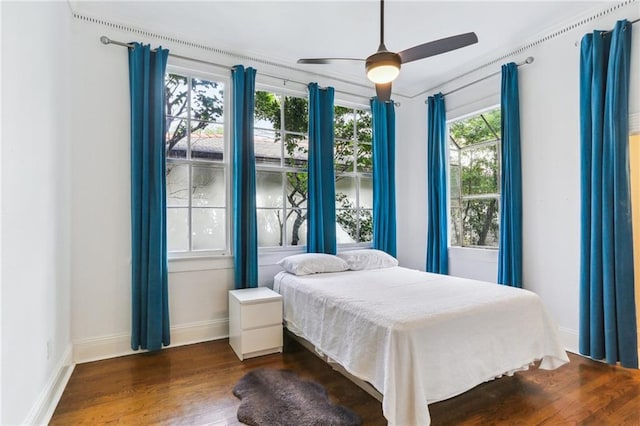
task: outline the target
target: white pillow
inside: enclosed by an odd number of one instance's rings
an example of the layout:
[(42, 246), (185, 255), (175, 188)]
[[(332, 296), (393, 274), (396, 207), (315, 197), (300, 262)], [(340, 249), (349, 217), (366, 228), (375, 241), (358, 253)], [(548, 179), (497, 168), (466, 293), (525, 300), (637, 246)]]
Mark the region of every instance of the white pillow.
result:
[(383, 251), (372, 249), (365, 249), (361, 250), (355, 250), (338, 253), (338, 257), (345, 260), (351, 270), (359, 270), (376, 269), (394, 267), (398, 265), (398, 260), (392, 256)]
[(286, 257), (280, 260), (277, 264), (284, 268), (288, 272), (297, 275), (308, 275), (318, 273), (339, 272), (348, 270), (350, 268), (345, 261), (335, 255), (319, 253), (304, 253)]

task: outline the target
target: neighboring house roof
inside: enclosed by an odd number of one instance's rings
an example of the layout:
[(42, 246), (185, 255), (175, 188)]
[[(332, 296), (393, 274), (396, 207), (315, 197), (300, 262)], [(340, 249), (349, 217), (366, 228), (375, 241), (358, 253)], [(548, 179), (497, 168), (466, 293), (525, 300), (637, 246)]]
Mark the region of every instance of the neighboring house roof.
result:
[[(195, 138), (192, 134), (191, 151), (192, 158), (216, 160), (222, 160), (224, 151), (224, 134), (212, 134), (210, 135), (199, 135)], [(279, 164), (282, 153), (281, 150), (281, 140), (263, 136), (258, 131), (254, 136), (254, 151), (257, 164)], [(176, 144), (167, 156), (170, 158), (186, 158), (187, 146), (187, 138), (185, 137)], [(302, 149), (294, 153), (293, 157), (298, 164), (306, 164), (306, 152), (309, 143), (305, 140), (298, 144)]]

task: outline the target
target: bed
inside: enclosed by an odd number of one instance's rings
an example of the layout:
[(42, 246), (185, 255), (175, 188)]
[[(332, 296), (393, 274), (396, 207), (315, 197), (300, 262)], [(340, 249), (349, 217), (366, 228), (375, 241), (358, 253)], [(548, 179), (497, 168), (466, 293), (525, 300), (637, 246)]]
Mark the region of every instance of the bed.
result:
[(495, 284), (418, 271), (396, 266), (382, 268), (298, 275), (288, 272), (279, 272), (274, 279), (274, 290), (282, 295), (285, 326), (292, 333), (309, 342), (318, 353), (343, 367), (348, 373), (368, 383), (382, 395), (383, 413), (389, 424), (401, 426), (430, 424), (428, 404), (453, 397), (489, 380), (526, 369), (535, 361), (540, 361), (539, 368), (554, 369), (569, 361), (557, 335), (557, 329), (537, 295), (529, 291)]

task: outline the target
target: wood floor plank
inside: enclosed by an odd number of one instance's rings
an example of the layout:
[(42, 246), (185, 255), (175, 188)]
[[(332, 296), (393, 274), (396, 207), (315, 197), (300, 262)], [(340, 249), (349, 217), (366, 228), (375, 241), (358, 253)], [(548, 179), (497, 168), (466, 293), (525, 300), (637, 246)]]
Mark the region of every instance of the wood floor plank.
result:
[[(347, 407), (360, 415), (365, 425), (386, 426), (380, 403), (305, 349), (293, 342), (289, 344), (285, 353), (239, 361), (225, 339), (164, 350), (157, 353), (146, 353), (77, 365), (51, 420), (51, 425), (154, 424), (207, 425), (240, 425), (236, 417), (239, 400), (232, 395), (232, 388), (243, 375), (255, 368), (276, 368), (293, 370), (305, 379), (316, 381), (326, 388), (332, 401)], [(433, 425), (554, 425), (640, 425), (640, 371), (614, 367), (570, 354), (571, 363), (556, 370), (549, 371), (534, 369), (485, 383), (459, 396), (429, 406)]]

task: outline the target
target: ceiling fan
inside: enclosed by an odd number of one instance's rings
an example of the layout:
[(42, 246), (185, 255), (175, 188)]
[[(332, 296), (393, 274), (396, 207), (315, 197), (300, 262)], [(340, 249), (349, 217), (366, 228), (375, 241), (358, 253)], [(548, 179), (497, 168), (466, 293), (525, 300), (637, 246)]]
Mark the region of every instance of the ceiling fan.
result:
[(375, 85), (378, 99), (382, 101), (390, 100), (392, 82), (398, 75), (402, 64), (433, 56), (464, 47), (478, 42), (478, 38), (474, 32), (465, 33), (421, 44), (396, 53), (388, 51), (384, 43), (384, 0), (380, 0), (380, 43), (377, 51), (365, 59), (355, 58), (312, 58), (298, 59), (297, 64), (326, 64), (336, 61), (365, 61), (367, 76)]

